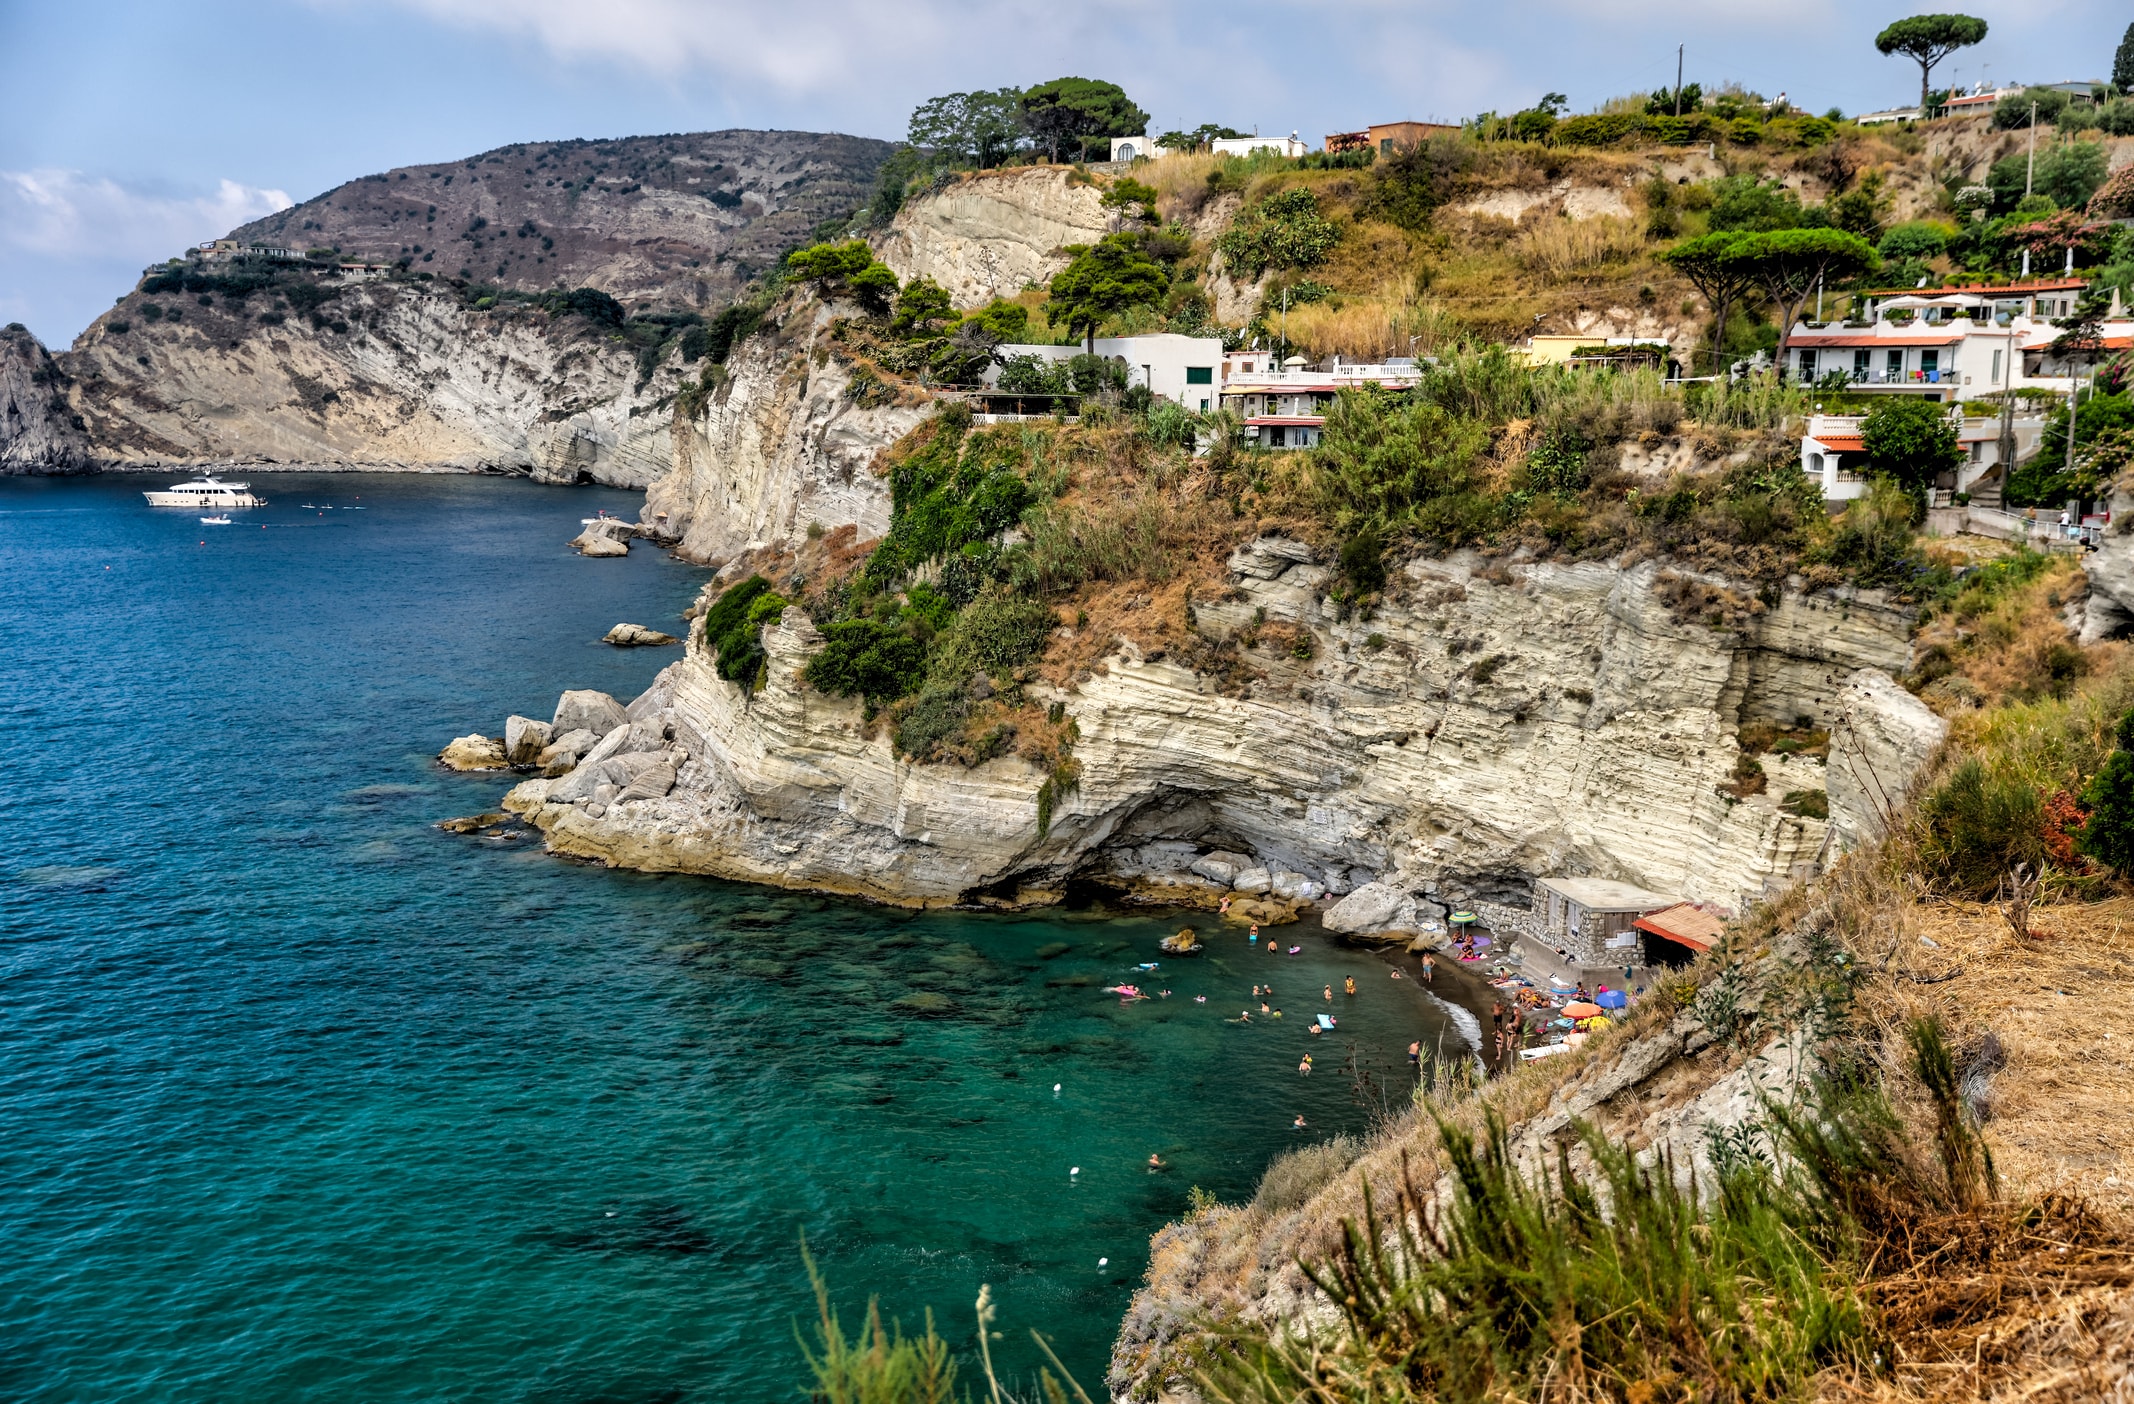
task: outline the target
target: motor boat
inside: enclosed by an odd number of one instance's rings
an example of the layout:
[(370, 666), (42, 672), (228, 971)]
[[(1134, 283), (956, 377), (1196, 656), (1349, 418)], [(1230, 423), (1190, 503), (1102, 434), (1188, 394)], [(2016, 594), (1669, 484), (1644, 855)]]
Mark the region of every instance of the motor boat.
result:
[(227, 483), (210, 475), (193, 481), (181, 483), (162, 490), (148, 490), (143, 495), (151, 507), (213, 508), (248, 508), (266, 506), (265, 500), (252, 494), (247, 483)]
[(232, 519), (226, 514), (200, 517), (200, 522), (204, 525), (232, 525)]

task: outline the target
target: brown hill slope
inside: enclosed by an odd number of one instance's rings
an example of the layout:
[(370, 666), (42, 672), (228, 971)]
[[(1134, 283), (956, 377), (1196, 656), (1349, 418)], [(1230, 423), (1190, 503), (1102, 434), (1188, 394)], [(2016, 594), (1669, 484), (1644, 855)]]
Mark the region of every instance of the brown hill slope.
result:
[(864, 202), (891, 143), (837, 134), (734, 130), (721, 132), (514, 144), (451, 163), (400, 168), (350, 181), (318, 197), (233, 231), (232, 238), (308, 248), (333, 247), (348, 255), (523, 290), (594, 285), (634, 305), (706, 308), (728, 302), (743, 284), (827, 219), (844, 216)]

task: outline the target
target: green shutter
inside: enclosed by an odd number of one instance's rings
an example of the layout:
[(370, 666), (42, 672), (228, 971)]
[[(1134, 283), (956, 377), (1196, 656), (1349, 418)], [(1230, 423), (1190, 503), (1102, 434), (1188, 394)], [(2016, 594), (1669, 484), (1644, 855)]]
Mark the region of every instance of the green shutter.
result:
[(1186, 383), (1190, 385), (1208, 385), (1213, 383), (1213, 367), (1186, 367)]

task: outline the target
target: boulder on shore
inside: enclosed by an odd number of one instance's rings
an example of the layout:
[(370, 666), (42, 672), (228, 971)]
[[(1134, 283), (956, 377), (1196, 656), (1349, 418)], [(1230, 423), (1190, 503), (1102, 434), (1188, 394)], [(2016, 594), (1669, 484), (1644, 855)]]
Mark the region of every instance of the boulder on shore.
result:
[(1419, 926), (1422, 914), (1417, 899), (1411, 894), (1387, 883), (1374, 881), (1357, 888), (1327, 909), (1321, 916), (1322, 926), (1331, 931), (1347, 934), (1374, 934), (1392, 931), (1415, 931)]
[(600, 518), (587, 524), (582, 532), (568, 544), (583, 555), (590, 557), (615, 557), (628, 555), (629, 542), (636, 532), (634, 524), (611, 518)]
[(547, 776), (560, 776), (575, 768), (581, 761), (602, 739), (590, 730), (581, 728), (562, 734), (539, 753), (534, 762)]
[(552, 735), (559, 737), (576, 730), (589, 730), (597, 737), (604, 737), (619, 726), (627, 726), (631, 720), (625, 709), (609, 694), (592, 690), (573, 690), (562, 693), (551, 724)]
[(617, 623), (603, 638), (602, 642), (619, 647), (670, 646), (681, 641), (675, 636), (633, 623)]
[(507, 718), (504, 734), (504, 746), (508, 762), (514, 765), (529, 765), (535, 763), (541, 754), (552, 742), (553, 732), (549, 723), (513, 714)]
[(451, 741), (438, 756), (440, 762), (454, 771), (475, 771), (507, 768), (508, 764), (503, 741), (476, 734), (471, 734)]

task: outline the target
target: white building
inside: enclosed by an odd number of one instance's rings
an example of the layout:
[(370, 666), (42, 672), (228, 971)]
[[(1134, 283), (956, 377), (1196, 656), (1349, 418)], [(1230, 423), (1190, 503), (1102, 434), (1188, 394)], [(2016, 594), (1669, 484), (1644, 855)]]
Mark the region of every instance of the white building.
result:
[(2029, 386), (2066, 393), (2068, 377), (2043, 374), (2037, 357), (2025, 353), (2055, 334), (2051, 321), (2069, 315), (2087, 281), (2082, 278), (2051, 278), (2009, 284), (1888, 291), (1866, 294), (1859, 318), (1845, 323), (1801, 323), (1787, 345), (1788, 371), (1809, 383), (1837, 371), (1861, 391), (1918, 395), (1931, 400), (1950, 401)]
[[(1826, 502), (1840, 503), (1866, 495), (1870, 481), (1862, 432), (1864, 416), (1811, 414), (1801, 442), (1801, 470), (1820, 484)], [(1967, 494), (1983, 507), (1998, 506), (2005, 477), (1999, 418), (1988, 416), (1968, 416), (1952, 405), (1949, 415), (1964, 457), (1957, 470), (1936, 487), (1943, 495)], [(2036, 451), (2046, 420), (2030, 412), (2016, 415), (2012, 425), (2017, 462)]]
[(1145, 157), (1155, 157), (1158, 153), (1152, 141), (1144, 133), (1131, 136), (1111, 138), (1111, 148), (1110, 161), (1115, 162), (1130, 162)]
[[(1196, 412), (1215, 409), (1218, 391), (1217, 374), (1225, 358), (1219, 338), (1197, 338), (1171, 332), (1094, 340), (1095, 354), (1125, 364), (1129, 386), (1145, 385), (1155, 397), (1170, 400)], [(1005, 344), (997, 348), (997, 357), (1034, 356), (1046, 362), (1065, 362), (1084, 352), (1083, 344), (1065, 345)], [(997, 364), (986, 371), (983, 382), (989, 389), (997, 383), (1001, 369)]]
[(1289, 449), (1314, 447), (1319, 441), (1326, 414), (1340, 390), (1376, 385), (1389, 390), (1411, 390), (1419, 381), (1422, 369), (1415, 360), (1399, 358), (1367, 363), (1348, 363), (1336, 358), (1325, 368), (1299, 369), (1294, 357), (1286, 368), (1269, 352), (1234, 352), (1224, 359), (1223, 406), (1241, 415), (1248, 438), (1263, 447)]
[(1212, 153), (1219, 156), (1226, 155), (1244, 158), (1263, 150), (1285, 157), (1299, 157), (1309, 153), (1309, 147), (1294, 130), (1287, 138), (1254, 136), (1238, 138), (1216, 139), (1211, 144)]

